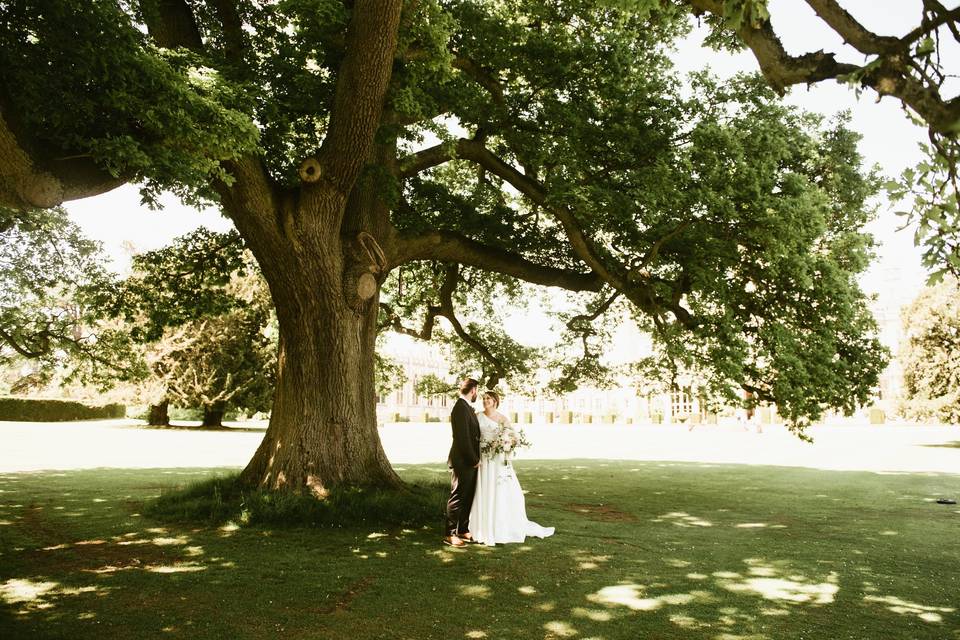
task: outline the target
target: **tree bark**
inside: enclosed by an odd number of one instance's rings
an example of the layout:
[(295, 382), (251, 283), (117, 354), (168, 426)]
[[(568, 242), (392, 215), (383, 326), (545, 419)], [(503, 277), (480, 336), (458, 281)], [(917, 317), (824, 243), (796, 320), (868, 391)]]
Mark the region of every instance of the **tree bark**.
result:
[(225, 408), (221, 402), (213, 405), (205, 406), (204, 411), (202, 426), (207, 427), (223, 427), (222, 422), (225, 412)]
[(169, 403), (169, 399), (164, 399), (158, 404), (149, 406), (148, 424), (152, 426), (169, 426), (169, 417), (168, 413)]
[[(277, 383), (269, 426), (261, 444), (241, 476), (245, 483), (274, 490), (309, 491), (321, 498), (337, 485), (395, 487), (401, 484), (384, 453), (377, 430), (374, 364), (378, 294), (351, 307), (350, 292), (343, 289), (352, 282), (347, 276), (353, 269), (349, 262), (330, 258), (341, 252), (330, 248), (302, 245), (296, 255), (274, 256), (285, 268), (263, 268), (274, 297), (280, 331)], [(283, 273), (299, 273), (299, 277), (290, 279), (278, 277)], [(261, 265), (272, 262), (261, 258)], [(337, 268), (342, 261), (348, 266)]]

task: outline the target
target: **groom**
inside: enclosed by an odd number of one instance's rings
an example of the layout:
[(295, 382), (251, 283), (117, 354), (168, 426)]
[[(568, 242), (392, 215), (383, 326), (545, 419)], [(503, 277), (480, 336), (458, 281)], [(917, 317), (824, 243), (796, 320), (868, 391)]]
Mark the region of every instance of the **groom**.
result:
[(480, 454), (480, 427), (472, 404), (476, 401), (479, 383), (475, 379), (465, 378), (460, 385), (459, 396), (451, 412), (451, 420), (453, 441), (448, 458), (448, 464), (451, 474), (451, 491), (446, 510), (446, 529), (443, 543), (455, 547), (463, 547), (468, 542), (473, 542), (468, 530), (470, 512), (476, 488)]

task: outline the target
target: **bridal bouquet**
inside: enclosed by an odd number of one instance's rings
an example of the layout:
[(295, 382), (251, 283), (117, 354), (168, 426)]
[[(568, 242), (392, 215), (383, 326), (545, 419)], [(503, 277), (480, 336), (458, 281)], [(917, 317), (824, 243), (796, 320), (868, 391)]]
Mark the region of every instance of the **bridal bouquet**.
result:
[(496, 431), (491, 439), (485, 440), (481, 443), (481, 452), (485, 455), (492, 458), (499, 454), (504, 454), (504, 465), (508, 464), (510, 456), (517, 448), (528, 447), (532, 444), (526, 437), (525, 432), (516, 430), (505, 424), (501, 424)]

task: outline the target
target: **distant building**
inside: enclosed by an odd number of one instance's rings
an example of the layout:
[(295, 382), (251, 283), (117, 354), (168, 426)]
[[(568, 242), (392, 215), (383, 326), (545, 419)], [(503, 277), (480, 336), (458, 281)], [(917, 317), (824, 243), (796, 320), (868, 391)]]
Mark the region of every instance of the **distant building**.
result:
[[(416, 393), (415, 386), (422, 377), (431, 374), (443, 380), (450, 378), (448, 361), (439, 345), (435, 343), (416, 340), (407, 336), (397, 335), (387, 343), (384, 354), (398, 363), (405, 371), (407, 379), (400, 388), (384, 396), (378, 397), (377, 412), (379, 422), (394, 422), (398, 420), (421, 422), (436, 420), (445, 421), (449, 416), (450, 408), (455, 397), (452, 392), (449, 396), (421, 396)], [(451, 379), (451, 387), (455, 383)]]
[[(640, 395), (631, 380), (623, 377), (615, 388), (603, 389), (584, 387), (560, 397), (537, 393), (533, 398), (512, 394), (507, 384), (502, 409), (518, 424), (530, 423), (685, 424), (714, 421), (716, 417), (709, 413), (698, 396), (696, 380), (681, 378), (671, 393), (655, 393)], [(442, 380), (449, 380), (452, 389), (458, 381), (451, 379), (448, 359), (439, 345), (399, 335), (387, 342), (383, 353), (405, 369), (407, 379), (401, 388), (378, 398), (377, 413), (379, 422), (447, 422), (456, 394), (455, 390), (444, 396), (419, 396), (414, 387), (422, 377), (431, 374)], [(732, 409), (726, 414), (733, 415)]]

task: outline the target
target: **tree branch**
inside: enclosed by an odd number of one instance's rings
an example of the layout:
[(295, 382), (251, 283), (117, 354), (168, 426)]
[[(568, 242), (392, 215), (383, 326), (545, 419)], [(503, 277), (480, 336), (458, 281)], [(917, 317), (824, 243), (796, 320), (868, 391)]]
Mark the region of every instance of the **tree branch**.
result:
[(448, 320), (459, 338), (470, 346), (486, 360), (495, 367), (487, 376), (487, 388), (494, 388), (504, 374), (505, 368), (501, 360), (493, 355), (488, 348), (477, 339), (467, 333), (456, 316), (452, 297), (459, 280), (459, 264), (453, 263), (446, 268), (445, 280), (440, 292), (440, 314)]
[(655, 261), (662, 246), (671, 239), (675, 237), (689, 226), (690, 221), (686, 220), (679, 225), (674, 229), (654, 242), (654, 243), (642, 259), (638, 269), (641, 273), (647, 267)]
[(246, 48), (246, 39), (241, 18), (234, 0), (211, 0), (223, 31), (226, 58), (239, 65), (243, 66), (243, 53)]
[(506, 107), (504, 92), (502, 86), (490, 70), (486, 69), (467, 56), (457, 55), (454, 59), (452, 65), (455, 68), (461, 70), (485, 89), (489, 92), (495, 103), (502, 107)]
[(46, 338), (45, 334), (49, 332), (41, 332), (40, 337), (43, 345), (38, 351), (37, 349), (31, 350), (24, 346), (20, 345), (12, 335), (0, 328), (0, 338), (11, 347), (19, 354), (24, 357), (30, 359), (36, 359), (50, 352), (49, 342)]
[(960, 41), (960, 34), (958, 34), (956, 24), (960, 19), (960, 6), (948, 11), (941, 3), (935, 0), (924, 0), (924, 6), (930, 8), (939, 15), (933, 20), (925, 21), (919, 26), (901, 38), (899, 41), (901, 49), (907, 49), (909, 45), (923, 37), (937, 30), (942, 26), (947, 25), (956, 38)]
[(338, 73), (333, 106), (331, 111), (329, 129), (318, 154), (324, 181), (346, 197), (373, 149), (375, 131), (380, 121), (384, 99), (391, 74), (403, 0), (356, 0), (346, 40), (346, 54)]
[(11, 119), (0, 101), (0, 204), (18, 209), (50, 208), (68, 201), (92, 196), (107, 192), (124, 184), (126, 179), (113, 177), (87, 157), (75, 157), (67, 159), (56, 159), (49, 150), (40, 150), (24, 131), (15, 131)]
[(429, 169), (443, 164), (451, 160), (455, 157), (451, 152), (451, 145), (442, 143), (431, 147), (427, 148), (407, 156), (401, 159), (398, 164), (399, 170), (399, 178), (404, 179), (409, 178)]
[(473, 161), (506, 181), (532, 201), (542, 207), (559, 221), (565, 232), (574, 252), (595, 273), (613, 287), (622, 291), (627, 291), (629, 287), (624, 275), (617, 273), (606, 264), (604, 253), (584, 232), (572, 211), (563, 206), (554, 206), (549, 203), (546, 190), (538, 181), (522, 173), (487, 149), (482, 143), (475, 140), (461, 139), (457, 145), (458, 156)]
[(440, 307), (431, 305), (427, 307), (427, 311), (422, 328), (418, 331), (410, 328), (403, 325), (401, 317), (394, 311), (392, 306), (386, 303), (381, 302), (380, 307), (387, 316), (387, 322), (379, 326), (378, 330), (386, 329), (388, 328), (397, 333), (407, 335), (417, 339), (427, 341), (431, 340), (436, 318), (440, 315), (441, 311)]
[(579, 331), (583, 324), (580, 323), (591, 323), (607, 311), (612, 304), (621, 294), (619, 291), (613, 294), (606, 300), (591, 314), (581, 314), (571, 317), (566, 324), (567, 328), (572, 331)]
[[(679, 305), (664, 301), (656, 296), (643, 269), (639, 269), (629, 273), (610, 264), (614, 262), (583, 230), (573, 211), (561, 205), (555, 205), (550, 202), (545, 187), (535, 179), (522, 173), (490, 151), (478, 140), (460, 139), (452, 150), (450, 145), (439, 145), (426, 150), (413, 161), (418, 166), (436, 165), (455, 156), (472, 161), (504, 180), (559, 221), (576, 256), (586, 264), (600, 284), (605, 283), (622, 293), (642, 310), (654, 314), (658, 306), (671, 310), (678, 319), (688, 325), (695, 323), (695, 319)], [(423, 256), (462, 261), (460, 249), (465, 247), (457, 247), (458, 251), (441, 255), (427, 253)], [(685, 228), (687, 223), (682, 223), (678, 228), (654, 245), (656, 249)], [(442, 237), (430, 233), (433, 242), (440, 243)], [(490, 269), (483, 260), (474, 265)], [(653, 250), (647, 257), (651, 261), (656, 254)]]
[(396, 237), (393, 242), (392, 264), (400, 264), (412, 260), (436, 260), (446, 262), (455, 262), (511, 276), (521, 280), (544, 286), (554, 286), (573, 291), (599, 291), (604, 282), (594, 273), (584, 273), (544, 266), (529, 261), (517, 254), (484, 244), (453, 232), (435, 231), (430, 233)]
[(428, 305), (422, 329), (418, 331), (404, 326), (402, 320), (389, 304), (381, 303), (380, 306), (387, 315), (387, 322), (379, 328), (388, 328), (399, 333), (423, 340), (431, 340), (437, 316), (442, 317), (449, 321), (457, 336), (476, 351), (485, 360), (494, 366), (494, 370), (486, 376), (488, 388), (493, 388), (503, 375), (505, 368), (502, 362), (480, 341), (466, 332), (456, 315), (453, 299), (459, 280), (459, 264), (454, 262), (447, 265), (444, 272), (444, 279), (439, 292), (439, 305)]
[(847, 42), (864, 54), (879, 54), (898, 49), (901, 43), (900, 39), (888, 36), (880, 36), (867, 29), (849, 13), (834, 0), (806, 0), (808, 5), (813, 9), (816, 14)]
[[(223, 162), (224, 167), (235, 178), (232, 186), (218, 181), (212, 185), (219, 195), (224, 210), (253, 248), (277, 238), (282, 226), (274, 216), (279, 207), (275, 186), (259, 156), (248, 154), (235, 160)], [(203, 53), (203, 43), (190, 6), (183, 0), (142, 0), (141, 5), (150, 36), (162, 47), (183, 47)], [(223, 25), (229, 55), (242, 56), (244, 41), (239, 14), (230, 0), (214, 0), (216, 11)], [(254, 251), (259, 257), (265, 253)]]
[(199, 53), (203, 51), (203, 42), (192, 10), (184, 0), (141, 0), (140, 5), (142, 14), (150, 36), (158, 46), (171, 49), (183, 47)]
[[(920, 115), (935, 132), (949, 134), (960, 118), (960, 100), (943, 101), (936, 86), (926, 86), (910, 74), (906, 58), (911, 55), (902, 47), (911, 41), (879, 36), (862, 27), (855, 19), (832, 0), (808, 0), (824, 21), (846, 40), (865, 51), (877, 51), (879, 58), (866, 67), (837, 62), (833, 54), (820, 51), (794, 56), (787, 54), (769, 21), (755, 27), (745, 22), (736, 32), (753, 52), (768, 83), (781, 94), (791, 85), (816, 83), (823, 80), (853, 77), (879, 94), (896, 96)], [(723, 0), (685, 0), (696, 15), (709, 12), (719, 17), (723, 16)]]
[[(859, 69), (856, 65), (837, 63), (833, 55), (820, 51), (795, 57), (788, 55), (768, 22), (764, 22), (758, 29), (746, 24), (736, 32), (753, 52), (761, 67), (761, 71), (768, 82), (778, 93), (784, 93), (785, 89), (793, 84), (817, 82), (826, 79), (832, 79), (842, 74), (851, 73)], [(708, 11), (719, 17), (723, 16), (723, 0), (687, 0), (697, 15)]]

